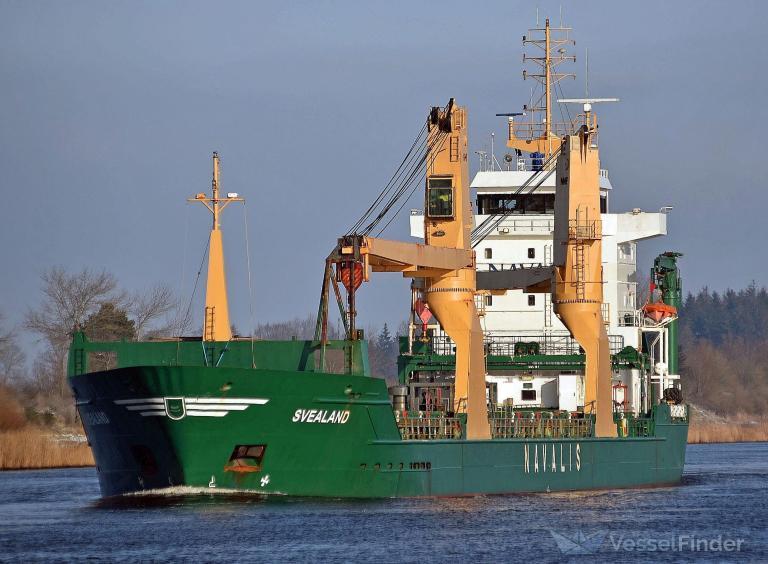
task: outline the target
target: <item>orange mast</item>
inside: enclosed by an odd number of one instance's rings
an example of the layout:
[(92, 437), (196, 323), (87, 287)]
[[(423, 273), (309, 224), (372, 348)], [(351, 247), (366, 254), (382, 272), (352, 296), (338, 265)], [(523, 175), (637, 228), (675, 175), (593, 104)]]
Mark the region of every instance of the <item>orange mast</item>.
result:
[(232, 337), (231, 327), (229, 319), (225, 269), (223, 249), (222, 234), (220, 227), (220, 214), (231, 202), (244, 200), (235, 193), (231, 193), (223, 198), (219, 196), (219, 158), (218, 153), (214, 151), (213, 156), (212, 194), (210, 198), (204, 193), (199, 193), (194, 197), (187, 200), (191, 202), (197, 201), (203, 204), (212, 214), (212, 229), (210, 234), (205, 309), (203, 328), (203, 341), (229, 341)]

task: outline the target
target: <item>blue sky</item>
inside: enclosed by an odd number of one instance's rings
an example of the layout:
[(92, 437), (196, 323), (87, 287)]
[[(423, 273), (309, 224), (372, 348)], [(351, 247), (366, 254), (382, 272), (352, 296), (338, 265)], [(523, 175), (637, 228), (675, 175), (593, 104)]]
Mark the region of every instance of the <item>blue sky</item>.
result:
[[(258, 321), (273, 321), (316, 311), (324, 257), (385, 184), (419, 129), (429, 107), (453, 97), (469, 108), (471, 149), (484, 149), (493, 130), (503, 140), (506, 123), (493, 114), (521, 108), (532, 84), (521, 79), (521, 36), (536, 22), (536, 4), (527, 2), (42, 2), (0, 1), (0, 159), (2, 190), (0, 308), (14, 324), (39, 300), (39, 274), (51, 264), (109, 270), (131, 291), (161, 282), (190, 290), (210, 222), (203, 208), (186, 206), (185, 198), (210, 187), (210, 152), (218, 149), (222, 158), (222, 187), (245, 195)], [(563, 83), (566, 95), (582, 96), (584, 49), (590, 52), (590, 94), (621, 97), (621, 103), (600, 108), (602, 160), (614, 183), (613, 211), (673, 205), (668, 237), (642, 244), (639, 267), (645, 271), (657, 252), (674, 249), (686, 253), (682, 263), (685, 289), (742, 287), (751, 281), (768, 282), (763, 242), (768, 238), (766, 175), (761, 139), (767, 119), (763, 29), (768, 11), (763, 2), (593, 2), (539, 2), (539, 13), (559, 22), (561, 4), (565, 23), (574, 27), (577, 80)], [(243, 208), (229, 207), (224, 218), (232, 317), (239, 328), (249, 326)], [(396, 324), (408, 314), (408, 282), (394, 275), (381, 275), (360, 294), (362, 324)], [(406, 214), (385, 233), (390, 238), (407, 238)]]

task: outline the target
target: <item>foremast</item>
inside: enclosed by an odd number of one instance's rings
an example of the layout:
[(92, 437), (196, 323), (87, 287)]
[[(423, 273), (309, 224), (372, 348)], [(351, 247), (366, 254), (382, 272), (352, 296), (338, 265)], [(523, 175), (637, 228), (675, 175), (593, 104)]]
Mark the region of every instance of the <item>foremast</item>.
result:
[(212, 214), (212, 227), (209, 239), (207, 283), (203, 327), (203, 341), (229, 341), (232, 337), (231, 325), (229, 319), (228, 304), (222, 235), (220, 224), (220, 214), (230, 203), (244, 200), (235, 193), (230, 193), (225, 197), (219, 197), (219, 156), (217, 152), (213, 152), (212, 194), (210, 198), (204, 193), (199, 193), (193, 198), (188, 198), (190, 202), (201, 202)]

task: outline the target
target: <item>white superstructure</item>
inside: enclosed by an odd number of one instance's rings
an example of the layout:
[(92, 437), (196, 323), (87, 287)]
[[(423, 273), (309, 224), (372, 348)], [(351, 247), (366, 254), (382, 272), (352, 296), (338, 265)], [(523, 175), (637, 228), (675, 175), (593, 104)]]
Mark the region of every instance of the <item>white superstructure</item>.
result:
[[(478, 270), (507, 270), (552, 266), (553, 252), (555, 171), (538, 173), (547, 177), (534, 189), (521, 189), (535, 173), (527, 160), (518, 158), (514, 170), (482, 170), (475, 175), (471, 185), (475, 192), (475, 225), (481, 225), (491, 214), (505, 213), (503, 220), (476, 248)], [(601, 170), (600, 180), (603, 235), (602, 240), (604, 291), (603, 315), (613, 354), (626, 347), (641, 348), (640, 333), (637, 326), (638, 294), (637, 245), (639, 241), (667, 234), (667, 213), (635, 210), (616, 213), (610, 212), (610, 195), (613, 188), (606, 170)], [(517, 342), (538, 342), (542, 354), (566, 354), (578, 351), (578, 344), (571, 339), (568, 331), (553, 312), (550, 295), (546, 293), (526, 293), (520, 290), (510, 290), (502, 295), (482, 295), (482, 321), (490, 353), (507, 354)], [(578, 403), (583, 394), (583, 383), (572, 374), (555, 374), (548, 372), (527, 371), (523, 373), (488, 374), (488, 381), (496, 383), (498, 404), (508, 400), (518, 406), (564, 407)], [(640, 374), (636, 369), (616, 373), (615, 383), (627, 386), (618, 389), (617, 401), (627, 401), (635, 413), (640, 409)], [(424, 216), (420, 210), (411, 210), (410, 232), (413, 237), (422, 237)]]
[[(559, 82), (576, 76), (561, 67), (576, 60), (567, 50), (574, 45), (569, 26), (552, 27), (547, 17), (542, 28), (538, 24), (523, 37), (525, 71), (522, 76), (537, 83), (522, 111), (498, 114), (507, 118), (507, 147), (510, 152), (500, 162), (494, 154), (494, 134), (490, 152), (474, 151), (480, 158), (480, 168), (470, 185), (475, 191), (475, 228), (471, 237), (479, 273), (476, 300), (483, 324), (487, 357), (498, 359), (488, 363), (489, 402), (524, 407), (556, 408), (569, 411), (585, 410), (583, 375), (574, 369), (584, 365), (573, 360), (581, 348), (554, 313), (550, 292), (555, 251), (553, 247), (556, 174), (555, 166), (564, 135), (576, 133), (588, 119), (596, 124), (593, 104), (619, 101), (615, 98), (590, 98), (586, 82), (584, 98), (558, 98), (561, 122), (556, 121), (554, 97), (563, 92)], [(665, 326), (674, 316), (654, 323), (639, 310), (638, 293), (637, 245), (640, 241), (666, 234), (667, 207), (654, 214), (637, 209), (613, 214), (610, 208), (612, 186), (607, 170), (599, 169), (603, 295), (602, 313), (612, 355), (628, 348), (615, 365), (621, 367), (613, 378), (614, 409), (618, 412), (646, 412), (649, 406), (648, 381), (660, 386), (656, 398), (676, 377), (665, 369), (669, 352)], [(452, 355), (452, 344), (433, 318), (419, 330), (423, 342), (429, 342), (432, 355)], [(418, 286), (414, 286), (409, 344), (413, 342), (418, 321), (425, 322)], [(411, 236), (421, 237), (425, 230), (422, 210), (412, 210), (410, 220)], [(654, 369), (654, 375), (640, 374), (639, 352), (646, 354)], [(583, 113), (572, 117), (568, 104), (576, 104)], [(656, 333), (651, 344), (642, 342), (644, 333)], [(536, 293), (506, 288), (525, 288)], [(480, 271), (501, 271), (499, 275)], [(596, 134), (590, 142), (598, 143)]]

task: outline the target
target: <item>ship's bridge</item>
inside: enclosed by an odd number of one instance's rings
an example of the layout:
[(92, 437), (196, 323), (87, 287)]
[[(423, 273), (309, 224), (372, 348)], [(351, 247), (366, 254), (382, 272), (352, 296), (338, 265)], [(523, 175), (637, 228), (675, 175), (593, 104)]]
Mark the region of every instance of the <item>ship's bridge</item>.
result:
[[(477, 193), (475, 225), (480, 225), (491, 215), (502, 214), (506, 216), (476, 248), (478, 270), (509, 270), (551, 266), (553, 257), (555, 174), (550, 174), (531, 181), (536, 172), (531, 166), (521, 166), (522, 170), (482, 170), (476, 174), (471, 184)], [(604, 283), (604, 301), (603, 312), (608, 333), (622, 339), (622, 345), (639, 346), (635, 312), (637, 308), (637, 241), (667, 234), (666, 214), (635, 209), (625, 213), (608, 213), (610, 193), (613, 189), (607, 171), (603, 169), (600, 173), (602, 232), (602, 256)], [(567, 334), (567, 330), (553, 313), (549, 296), (525, 293), (517, 289), (502, 296), (485, 296), (483, 325), (486, 332), (505, 332)], [(411, 210), (410, 231), (412, 236), (422, 238), (424, 230), (422, 210)]]
[[(478, 215), (490, 215), (504, 213), (513, 215), (554, 214), (555, 173), (554, 169), (545, 175), (538, 174), (538, 178), (533, 178), (538, 172), (530, 170), (513, 170), (495, 171), (479, 171), (470, 185), (476, 192), (476, 210)], [(605, 214), (608, 210), (609, 193), (612, 189), (607, 170), (601, 169), (600, 174), (601, 212)]]

